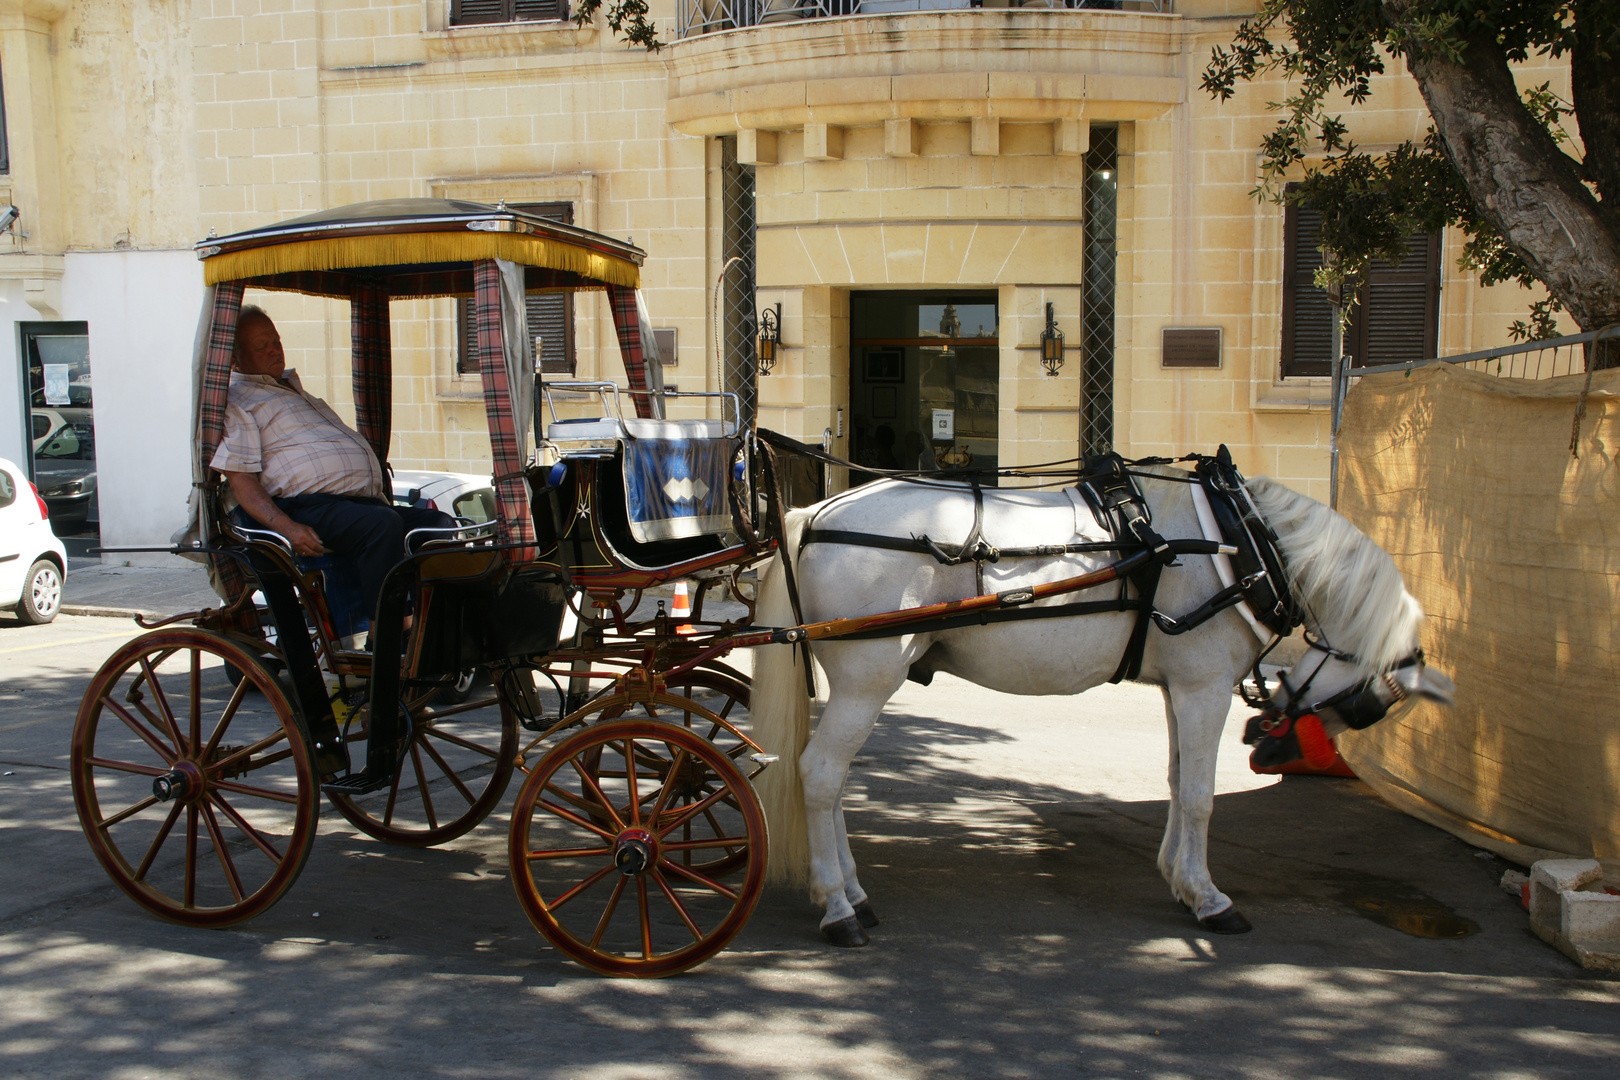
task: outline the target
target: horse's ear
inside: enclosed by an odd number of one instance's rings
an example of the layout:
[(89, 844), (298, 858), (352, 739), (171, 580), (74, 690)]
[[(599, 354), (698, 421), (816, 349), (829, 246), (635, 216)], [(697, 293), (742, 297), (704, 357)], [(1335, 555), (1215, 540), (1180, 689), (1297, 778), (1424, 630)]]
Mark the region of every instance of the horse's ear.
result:
[(1233, 465), (1233, 460), (1227, 444), (1219, 444), (1215, 457), (1216, 461), (1221, 465), (1229, 467)]
[(1415, 693), (1421, 696), (1447, 706), (1454, 704), (1455, 685), (1450, 677), (1438, 671), (1425, 667), (1421, 669)]

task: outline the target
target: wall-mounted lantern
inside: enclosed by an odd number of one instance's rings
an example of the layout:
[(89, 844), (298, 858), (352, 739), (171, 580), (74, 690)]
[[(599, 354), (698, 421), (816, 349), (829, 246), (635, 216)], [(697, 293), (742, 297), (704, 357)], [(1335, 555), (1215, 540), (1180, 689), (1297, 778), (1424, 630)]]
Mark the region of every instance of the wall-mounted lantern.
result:
[(1041, 348), (1041, 363), (1048, 376), (1056, 376), (1064, 361), (1064, 335), (1056, 325), (1053, 304), (1049, 303), (1046, 306), (1046, 326), (1040, 338)]
[(759, 375), (770, 375), (777, 360), (780, 343), (781, 303), (760, 311), (756, 353)]

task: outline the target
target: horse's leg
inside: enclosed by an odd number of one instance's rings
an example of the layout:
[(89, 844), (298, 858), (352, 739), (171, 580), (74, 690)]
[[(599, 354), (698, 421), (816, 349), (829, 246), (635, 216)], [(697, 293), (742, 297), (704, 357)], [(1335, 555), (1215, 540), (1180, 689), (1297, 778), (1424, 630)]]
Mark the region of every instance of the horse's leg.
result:
[(1208, 867), (1208, 825), (1212, 814), (1217, 754), (1220, 738), (1231, 703), (1231, 687), (1217, 684), (1192, 687), (1172, 686), (1168, 692), (1173, 734), (1171, 818), (1167, 825), (1165, 845), (1161, 849), (1161, 865), (1175, 895), (1192, 911), (1202, 927), (1218, 933), (1244, 933), (1252, 927), (1211, 880)]
[(839, 687), (829, 672), (831, 693), (816, 729), (799, 762), (805, 804), (810, 865), (810, 893), (812, 901), (824, 907), (825, 914), (820, 924), (824, 934), (835, 944), (843, 946), (865, 945), (867, 941), (844, 890), (847, 846), (841, 843), (838, 822), (842, 790), (850, 765), (871, 732), (885, 699), (850, 693)]
[(1173, 884), (1175, 880), (1175, 868), (1179, 854), (1183, 834), (1180, 810), (1180, 751), (1178, 726), (1174, 705), (1169, 691), (1163, 691), (1168, 733), (1168, 771), (1169, 801), (1166, 828), (1159, 852), (1157, 864), (1162, 876)]
[(861, 927), (870, 929), (880, 924), (865, 891), (858, 882), (856, 864), (850, 851), (844, 817), (841, 791), (834, 817), (839, 860), (844, 880), (844, 896), (852, 907), (856, 918)]

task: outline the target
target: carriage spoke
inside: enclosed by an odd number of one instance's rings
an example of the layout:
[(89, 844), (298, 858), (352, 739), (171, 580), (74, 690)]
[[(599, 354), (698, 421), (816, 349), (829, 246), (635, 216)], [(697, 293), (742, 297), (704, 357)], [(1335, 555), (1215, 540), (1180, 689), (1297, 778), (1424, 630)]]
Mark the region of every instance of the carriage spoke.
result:
[(190, 746), (194, 748), (201, 744), (201, 651), (193, 647), (189, 684), (189, 707)]
[(627, 785), (629, 797), (630, 826), (640, 825), (641, 819), (635, 763), (635, 737), (626, 737), (623, 742)]
[(654, 870), (652, 875), (662, 892), (693, 936), (694, 941), (702, 941), (703, 933), (663, 876)]
[(237, 827), (245, 835), (275, 864), (279, 865), (284, 857), (261, 833), (243, 818), (239, 812), (224, 799), (215, 794), (210, 796), (210, 802), (221, 810)]
[(198, 811), (195, 803), (189, 803), (187, 807), (187, 822), (185, 864), (184, 905), (187, 909), (195, 907)]
[(134, 880), (139, 881), (144, 880), (145, 876), (170, 833), (184, 807), (182, 803), (176, 802), (172, 807), (164, 823), (158, 832), (142, 861), (134, 873)]
[(414, 741), (410, 748), (410, 755), (422, 802), (424, 811), (431, 829), (436, 829), (438, 825), (437, 818), (425, 777), (420, 755), (417, 745)]
[(208, 767), (211, 771), (221, 774), (234, 770), (240, 763), (247, 761), (249, 766), (245, 771), (252, 771), (286, 757), (290, 751), (283, 753), (280, 757), (261, 759), (256, 762), (250, 761), (254, 755), (287, 738), (285, 732), (279, 728), (273, 733), (250, 745), (233, 751), (225, 757), (218, 760), (208, 762)]
[(232, 693), (226, 704), (203, 752), (199, 755), (201, 760), (208, 760), (215, 751), (220, 740), (233, 720), (244, 699), (252, 681), (244, 676), (233, 689)]
[[(622, 830), (627, 827), (611, 801), (602, 790), (596, 779), (591, 774), (591, 770), (583, 766), (578, 755), (570, 759), (570, 764), (579, 776), (582, 782), (608, 812), (616, 828)], [(572, 799), (572, 796), (551, 784), (547, 784), (547, 790), (555, 791)], [(582, 804), (585, 800), (579, 800)]]
[(177, 752), (163, 745), (157, 734), (110, 697), (103, 697), (103, 703), (121, 720), (168, 765), (172, 766), (178, 757)]
[(469, 739), (431, 727), (424, 729), (424, 740), (428, 735), (462, 748), (492, 758), (499, 758), (499, 752)]
[(610, 863), (583, 880), (571, 889), (561, 895), (547, 906), (553, 912), (599, 882), (609, 874), (615, 872), (617, 867)]
[(240, 795), (293, 805), (298, 803), (298, 795), (222, 780), (211, 781), (211, 787)]
[(689, 868), (682, 866), (667, 859), (660, 858), (658, 865), (668, 869), (733, 901), (738, 900), (738, 894), (719, 883)]
[(240, 877), (236, 867), (228, 852), (224, 839), (211, 805), (205, 803), (202, 807), (202, 813), (212, 842), (236, 902), (240, 904), (245, 895)]
[(601, 940), (607, 929), (629, 879), (621, 875), (598, 922), (590, 942), (590, 947), (594, 949), (599, 947)]
[(95, 767), (153, 777), (165, 775), (168, 770), (156, 767), (95, 757), (86, 758), (86, 764)]
[(187, 745), (180, 733), (177, 721), (169, 704), (166, 694), (152, 669), (148, 658), (142, 657), (139, 662), (162, 721), (161, 726), (165, 727), (175, 743), (177, 750), (184, 752)]
[(599, 848), (582, 848), (539, 850), (526, 853), (526, 859), (530, 861), (544, 861), (561, 859), (611, 856), (613, 852), (609, 846)]
[(711, 794), (702, 800), (682, 809), (676, 819), (666, 824), (657, 831), (660, 839), (676, 828), (706, 811), (727, 794), (727, 788)]
[(671, 781), (677, 777), (681, 766), (688, 756), (687, 752), (684, 748), (673, 751), (670, 766), (658, 791), (657, 801), (648, 815), (648, 820), (656, 822), (663, 811), (669, 798), (675, 790), (675, 786)]
[[(616, 833), (602, 828), (572, 812), (566, 808), (542, 799), (537, 799), (535, 805), (546, 809), (556, 816), (609, 840), (616, 840)], [(547, 790), (551, 789), (551, 785), (547, 785)]]
[(645, 876), (636, 876), (643, 959), (650, 961), (652, 957), (651, 923), (649, 914), (648, 893)]
[(108, 818), (102, 819), (96, 826), (103, 831), (107, 830), (132, 816), (145, 810), (156, 804), (158, 800), (153, 796), (147, 796), (134, 804)]
[(744, 847), (748, 841), (747, 836), (718, 836), (710, 839), (666, 842), (661, 844), (661, 851), (690, 851), (717, 848), (725, 848), (730, 851)]
[(443, 773), (462, 796), (469, 806), (476, 802), (476, 797), (456, 773), (445, 759), (424, 737), (420, 742), (420, 746), (437, 765)]

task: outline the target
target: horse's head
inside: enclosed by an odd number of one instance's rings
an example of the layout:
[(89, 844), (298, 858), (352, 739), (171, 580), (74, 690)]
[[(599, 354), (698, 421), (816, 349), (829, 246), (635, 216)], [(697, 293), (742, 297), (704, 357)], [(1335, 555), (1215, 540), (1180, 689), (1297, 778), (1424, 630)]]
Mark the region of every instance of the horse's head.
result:
[(1256, 748), (1251, 759), (1256, 766), (1271, 767), (1304, 757), (1310, 765), (1326, 768), (1335, 758), (1328, 740), (1348, 729), (1364, 729), (1388, 717), (1403, 714), (1419, 697), (1451, 706), (1455, 687), (1449, 676), (1427, 667), (1420, 647), (1369, 676), (1365, 662), (1308, 636), (1306, 653), (1279, 681), (1279, 688), (1261, 714), (1250, 719), (1243, 740)]

